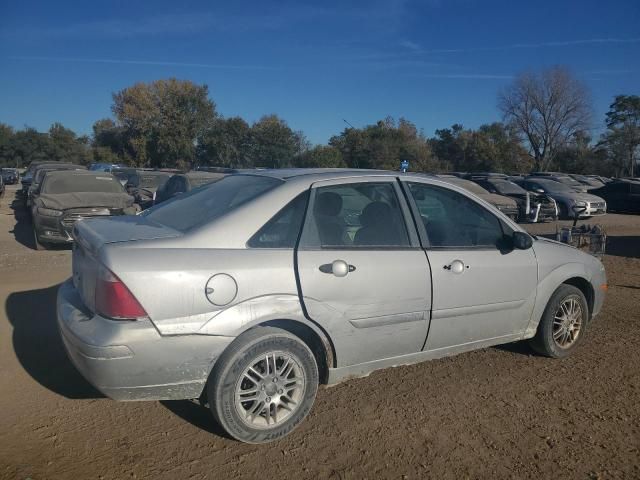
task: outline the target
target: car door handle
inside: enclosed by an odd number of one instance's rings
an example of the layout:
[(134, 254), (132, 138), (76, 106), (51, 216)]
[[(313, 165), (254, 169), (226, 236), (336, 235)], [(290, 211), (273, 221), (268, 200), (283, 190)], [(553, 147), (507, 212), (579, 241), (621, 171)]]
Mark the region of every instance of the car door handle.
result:
[(347, 274), (356, 270), (355, 266), (349, 264), (343, 260), (336, 260), (329, 264), (324, 264), (319, 267), (319, 270), (323, 273), (332, 274), (337, 277), (343, 277), (347, 275)]
[(442, 266), (444, 267), (442, 268), (453, 273), (459, 274), (463, 272), (464, 272), (465, 269), (469, 269), (469, 265), (465, 265), (463, 261), (459, 260), (455, 260), (450, 263), (450, 264)]

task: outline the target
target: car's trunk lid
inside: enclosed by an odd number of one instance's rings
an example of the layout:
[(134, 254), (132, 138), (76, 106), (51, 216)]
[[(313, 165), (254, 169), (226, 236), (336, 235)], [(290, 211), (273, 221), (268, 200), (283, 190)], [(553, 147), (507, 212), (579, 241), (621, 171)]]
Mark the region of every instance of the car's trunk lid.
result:
[(141, 216), (122, 216), (83, 220), (75, 224), (73, 231), (74, 243), (72, 260), (73, 280), (74, 285), (79, 292), (84, 303), (91, 311), (95, 311), (95, 289), (100, 267), (100, 249), (107, 244), (178, 237), (182, 235), (180, 232), (151, 221)]

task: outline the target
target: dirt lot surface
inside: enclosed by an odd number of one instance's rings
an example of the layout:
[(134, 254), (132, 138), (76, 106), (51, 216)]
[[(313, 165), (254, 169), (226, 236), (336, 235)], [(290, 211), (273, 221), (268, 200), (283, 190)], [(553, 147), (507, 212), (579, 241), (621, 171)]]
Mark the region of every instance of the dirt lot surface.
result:
[[(610, 288), (605, 306), (576, 355), (561, 361), (535, 356), (524, 343), (492, 348), (445, 359), (383, 371), (327, 389), (321, 389), (311, 414), (293, 434), (278, 442), (261, 446), (244, 445), (224, 437), (206, 409), (190, 402), (118, 403), (102, 397), (78, 374), (66, 358), (55, 324), (55, 293), (58, 284), (70, 275), (70, 251), (36, 251), (23, 211), (10, 209), (14, 189), (10, 187), (0, 206), (0, 464), (0, 479), (104, 479), (145, 478), (156, 479), (299, 478), (557, 478), (640, 478), (640, 216), (608, 215), (601, 220), (610, 235), (609, 253), (605, 259)], [(553, 232), (553, 225), (537, 225), (530, 228), (537, 233)]]

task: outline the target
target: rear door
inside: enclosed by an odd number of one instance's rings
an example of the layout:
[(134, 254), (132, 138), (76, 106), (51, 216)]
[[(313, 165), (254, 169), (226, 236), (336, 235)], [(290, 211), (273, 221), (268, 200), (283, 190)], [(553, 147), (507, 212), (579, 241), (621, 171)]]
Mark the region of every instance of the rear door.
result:
[(317, 183), (312, 186), (310, 202), (297, 253), (297, 269), (303, 304), (309, 317), (318, 323), (330, 333), (336, 350), (338, 367), (418, 352), (423, 348), (428, 328), (428, 313), (431, 301), (430, 269), (424, 251), (420, 248), (418, 238), (396, 178), (380, 176)]
[(432, 350), (477, 343), (500, 343), (516, 339), (524, 332), (531, 316), (537, 287), (537, 263), (533, 250), (514, 250), (506, 238), (512, 234), (510, 227), (479, 202), (460, 192), (441, 186), (418, 182), (406, 182), (410, 202), (414, 205), (419, 227), (432, 269), (433, 301), (430, 330), (425, 349)]

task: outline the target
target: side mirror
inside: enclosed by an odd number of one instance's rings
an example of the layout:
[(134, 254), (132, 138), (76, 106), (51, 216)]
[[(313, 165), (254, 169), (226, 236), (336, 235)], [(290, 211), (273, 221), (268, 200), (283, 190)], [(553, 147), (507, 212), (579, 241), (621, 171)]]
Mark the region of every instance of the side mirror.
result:
[(526, 250), (532, 247), (533, 241), (530, 235), (523, 232), (515, 231), (512, 236), (513, 246), (516, 249), (522, 250)]

